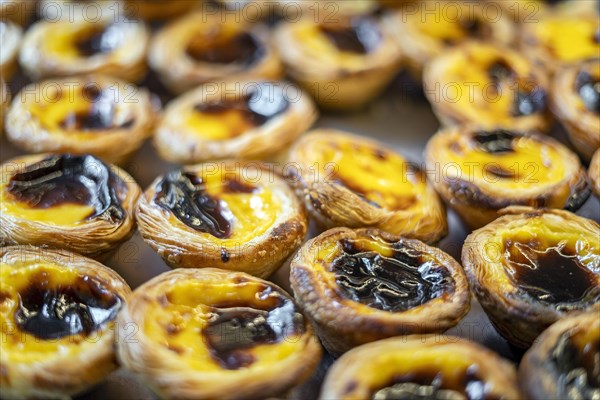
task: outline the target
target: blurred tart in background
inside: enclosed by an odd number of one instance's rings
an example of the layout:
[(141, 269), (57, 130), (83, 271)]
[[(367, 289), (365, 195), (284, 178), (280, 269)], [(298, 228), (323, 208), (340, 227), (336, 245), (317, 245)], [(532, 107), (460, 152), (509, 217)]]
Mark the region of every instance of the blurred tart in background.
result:
[(551, 105), (554, 113), (567, 130), (570, 140), (584, 160), (589, 161), (596, 150), (600, 148), (600, 57), (558, 70), (554, 77), (552, 87)]
[(309, 18), (281, 23), (277, 26), (274, 35), (288, 74), (313, 96), (316, 102), (323, 108), (337, 110), (350, 110), (361, 108), (381, 93), (399, 70), (401, 58), (399, 49), (392, 35), (376, 16), (341, 17), (317, 23)]
[(467, 280), (459, 264), (451, 257), (440, 250), (413, 239), (406, 239), (375, 229), (362, 229), (334, 228), (307, 242), (292, 260), (290, 282), (298, 303), (307, 313), (315, 323), (319, 337), (330, 353), (336, 355), (362, 344), (389, 337), (417, 333), (440, 333), (456, 325), (470, 309), (470, 294)]
[(537, 68), (521, 54), (509, 48), (496, 43), (476, 41), (469, 41), (447, 50), (426, 65), (423, 75), (423, 84), (425, 92), (435, 114), (444, 125), (453, 125), (463, 123), (471, 123), (486, 127), (501, 125), (507, 125), (521, 131), (534, 130), (547, 131), (551, 124), (551, 117), (547, 109), (548, 78), (544, 72)]
[(462, 263), (474, 293), (496, 329), (504, 338), (517, 347), (526, 348), (549, 326), (562, 318), (588, 311), (597, 315), (600, 311), (600, 243), (598, 236), (600, 226), (594, 221), (563, 210), (537, 209), (526, 207), (512, 207), (505, 209), (504, 215), (482, 228), (473, 232), (466, 238), (462, 252)]
[(27, 24), (36, 14), (37, 0), (0, 0), (0, 20), (5, 21), (11, 21), (22, 26)]
[(446, 212), (434, 189), (427, 184), (426, 173), (417, 165), (408, 161), (402, 156), (383, 144), (370, 139), (335, 130), (320, 129), (309, 132), (292, 145), (284, 173), (321, 229), (336, 227), (376, 227), (393, 234), (417, 239), (430, 243), (436, 242), (447, 234)]
[(3, 51), (0, 51), (0, 78), (6, 81), (10, 80), (17, 68), (17, 58), (19, 51), (23, 34), (22, 32), (22, 28), (14, 23), (9, 21), (0, 21), (0, 47)]
[(263, 159), (273, 157), (289, 146), (294, 140), (311, 126), (317, 118), (318, 112), (310, 96), (295, 85), (285, 82), (257, 81), (226, 81), (202, 85), (169, 103), (154, 134), (154, 143), (161, 157), (172, 162), (187, 164), (227, 158), (250, 159)]
[(115, 271), (95, 261), (67, 251), (58, 251), (27, 246), (11, 246), (0, 249), (0, 321), (2, 325), (0, 350), (2, 397), (8, 399), (34, 398), (39, 399), (69, 398), (92, 387), (118, 368), (114, 347), (116, 317), (131, 293), (129, 286)]
[(501, 14), (497, 15), (488, 14), (485, 4), (465, 1), (456, 1), (447, 3), (429, 0), (414, 2), (407, 2), (385, 20), (401, 49), (405, 63), (412, 75), (420, 81), (423, 68), (431, 60), (442, 52), (446, 48), (455, 46), (467, 40), (474, 39), (497, 41), (506, 45), (511, 45), (516, 39), (516, 27), (510, 19)]
[(269, 277), (300, 246), (306, 234), (308, 222), (302, 205), (283, 179), (271, 168), (259, 162), (249, 162), (228, 160), (189, 166), (175, 170), (157, 178), (145, 192), (138, 203), (136, 214), (141, 234), (147, 243), (173, 268), (202, 268), (211, 267), (244, 272), (260, 277)]
[(335, 399), (343, 400), (358, 399), (412, 399), (416, 398), (439, 399), (514, 399), (523, 398), (518, 386), (517, 373), (513, 365), (485, 347), (462, 338), (439, 335), (414, 335), (406, 337), (387, 339), (364, 345), (350, 351), (337, 360), (327, 374), (321, 393), (320, 400)]
[(33, 79), (91, 73), (103, 73), (129, 81), (139, 81), (146, 73), (146, 53), (150, 33), (143, 23), (115, 18), (108, 14), (97, 21), (84, 17), (61, 21), (39, 21), (29, 28), (24, 37), (19, 58), (20, 64), (27, 74)]
[(7, 136), (14, 145), (29, 152), (60, 152), (76, 154), (92, 154), (108, 162), (122, 164), (136, 151), (151, 134), (158, 106), (148, 90), (106, 75), (95, 74), (54, 79), (33, 83), (23, 89), (16, 97), (7, 113)]
[(95, 259), (104, 259), (123, 242), (130, 238), (135, 231), (134, 207), (141, 191), (131, 176), (117, 167), (108, 165), (90, 155), (78, 156), (66, 154), (41, 154), (14, 158), (2, 164), (2, 177), (0, 191), (0, 245), (10, 245), (14, 244), (44, 246), (66, 249)]
[(242, 273), (209, 268), (205, 269), (179, 269), (157, 276), (136, 289), (119, 318), (119, 327), (139, 326), (130, 339), (117, 341), (119, 359), (126, 368), (142, 377), (152, 390), (162, 398), (185, 399), (209, 399), (228, 398), (245, 399), (268, 398), (281, 395), (310, 376), (320, 361), (322, 349), (314, 336), (311, 325), (290, 296), (273, 283)]
[(500, 210), (511, 205), (565, 209), (572, 211), (578, 210), (589, 197), (590, 190), (585, 171), (577, 156), (566, 147), (549, 136), (503, 128), (485, 129), (474, 126), (458, 126), (442, 129), (429, 140), (424, 155), (430, 180), (444, 201), (457, 212), (469, 227), (476, 229), (496, 219)]
[(180, 93), (204, 83), (223, 80), (249, 80), (254, 79), (277, 80), (283, 76), (283, 68), (278, 54), (271, 42), (268, 28), (260, 24), (251, 24), (234, 13), (229, 13), (224, 15), (214, 14), (194, 13), (175, 21), (158, 31), (152, 40), (149, 55), (149, 64), (158, 74), (163, 83), (173, 92)]

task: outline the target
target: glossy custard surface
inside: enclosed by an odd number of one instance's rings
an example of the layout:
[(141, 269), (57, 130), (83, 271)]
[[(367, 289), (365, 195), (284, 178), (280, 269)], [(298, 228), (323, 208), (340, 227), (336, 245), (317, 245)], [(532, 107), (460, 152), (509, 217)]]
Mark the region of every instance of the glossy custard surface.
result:
[(582, 18), (578, 15), (563, 15), (559, 15), (540, 18), (539, 22), (531, 25), (532, 32), (539, 45), (545, 47), (556, 60), (567, 62), (575, 62), (598, 57), (600, 50), (600, 42), (598, 39), (598, 32), (600, 29), (600, 24), (597, 18)]
[(60, 265), (44, 262), (40, 262), (14, 268), (4, 263), (0, 263), (0, 318), (3, 326), (1, 347), (7, 357), (16, 362), (43, 360), (55, 354), (77, 352), (79, 348), (93, 345), (101, 336), (104, 329), (112, 323), (122, 305), (122, 298), (109, 290), (107, 285), (98, 279)]
[(261, 83), (250, 89), (245, 93), (231, 97), (220, 98), (216, 100), (210, 100), (196, 104), (186, 117), (186, 125), (192, 128), (196, 136), (209, 140), (225, 140), (234, 138), (266, 123), (271, 119), (285, 112), (290, 105), (281, 87), (265, 83)]
[(125, 183), (111, 171), (108, 166), (93, 156), (58, 155), (49, 157), (28, 166), (19, 173), (13, 174), (4, 173), (0, 196), (2, 212), (20, 218), (54, 225), (73, 226), (83, 223), (95, 218), (101, 218), (116, 222), (126, 217), (117, 193), (124, 191)]
[(156, 192), (152, 199), (153, 203), (171, 213), (173, 222), (183, 224), (201, 234), (206, 234), (221, 240), (223, 245), (234, 245), (247, 242), (263, 234), (273, 226), (282, 207), (281, 200), (266, 186), (247, 177), (244, 173), (228, 173), (224, 170), (214, 173), (196, 174), (177, 170), (165, 175), (156, 186)]
[(250, 280), (233, 278), (233, 280), (224, 280), (208, 282), (189, 281), (175, 282), (146, 314), (144, 329), (146, 334), (160, 345), (175, 353), (194, 370), (211, 371), (224, 370), (235, 370), (252, 366), (257, 367), (284, 359), (297, 349), (299, 336), (304, 332), (304, 319), (290, 298), (272, 286)]
[(310, 147), (305, 150), (307, 159), (305, 163), (308, 167), (308, 173), (306, 179), (311, 183), (317, 181), (330, 181), (345, 187), (362, 197), (375, 206), (393, 211), (418, 208), (420, 197), (424, 195), (426, 188), (426, 182), (424, 174), (415, 166), (396, 153), (365, 142), (357, 142), (350, 139), (329, 140), (325, 137), (312, 141)]

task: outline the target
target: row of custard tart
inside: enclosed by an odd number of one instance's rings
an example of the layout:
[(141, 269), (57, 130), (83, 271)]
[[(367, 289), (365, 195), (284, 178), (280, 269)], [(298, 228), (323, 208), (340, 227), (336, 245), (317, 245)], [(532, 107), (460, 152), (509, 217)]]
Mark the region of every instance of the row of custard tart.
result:
[(139, 375), (163, 398), (196, 399), (222, 398), (231, 395), (231, 390), (240, 391), (234, 398), (253, 398), (284, 393), (310, 376), (321, 359), (321, 348), (309, 322), (289, 295), (272, 283), (241, 273), (226, 272), (217, 269), (172, 271), (156, 277), (133, 292), (115, 272), (99, 263), (72, 253), (39, 248), (13, 246), (0, 250), (0, 319), (2, 326), (0, 349), (1, 381), (0, 394), (3, 399), (48, 398), (69, 398), (93, 387), (121, 364)]
[(76, 154), (93, 154), (108, 162), (124, 164), (154, 131), (155, 146), (162, 157), (169, 161), (187, 164), (227, 158), (266, 159), (274, 157), (286, 148), (316, 120), (318, 113), (310, 97), (296, 86), (286, 82), (252, 81), (226, 81), (204, 85), (172, 101), (159, 117), (160, 103), (148, 90), (106, 75), (94, 74), (41, 81), (27, 86), (17, 95), (6, 113), (7, 138), (18, 148), (34, 153), (47, 152), (66, 152)]

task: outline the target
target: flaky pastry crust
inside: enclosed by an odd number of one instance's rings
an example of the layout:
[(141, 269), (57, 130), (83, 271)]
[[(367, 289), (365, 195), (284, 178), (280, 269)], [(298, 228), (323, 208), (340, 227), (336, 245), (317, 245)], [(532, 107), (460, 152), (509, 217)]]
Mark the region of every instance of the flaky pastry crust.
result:
[(600, 198), (600, 149), (595, 152), (590, 163), (588, 174), (592, 183), (592, 189), (596, 196)]
[(69, 272), (100, 284), (102, 288), (119, 297), (121, 302), (126, 302), (132, 291), (125, 281), (113, 270), (95, 261), (64, 250), (51, 250), (27, 246), (10, 246), (0, 249), (0, 263), (2, 270), (7, 269), (0, 284), (3, 296), (0, 302), (0, 318), (4, 327), (0, 347), (1, 384), (0, 393), (3, 399), (45, 399), (68, 398), (90, 388), (104, 379), (107, 375), (118, 367), (114, 348), (115, 336), (115, 320), (109, 320), (87, 336), (80, 334), (47, 340), (38, 338), (19, 328), (15, 320), (15, 310), (21, 300), (18, 288), (13, 287), (13, 277), (22, 274), (33, 275), (37, 269), (47, 265), (52, 265), (44, 271), (52, 280), (52, 271), (59, 273)]
[[(290, 282), (297, 301), (314, 321), (320, 338), (325, 347), (333, 354), (339, 354), (359, 345), (388, 337), (418, 333), (442, 332), (456, 325), (470, 309), (470, 294), (466, 278), (459, 264), (451, 257), (440, 250), (413, 239), (404, 239), (377, 229), (362, 229), (334, 228), (305, 243), (291, 262)], [(432, 263), (436, 266), (432, 270), (443, 270), (449, 277), (448, 286), (444, 292), (408, 309), (395, 311), (393, 309), (377, 308), (355, 300), (343, 294), (340, 282), (342, 275), (337, 276), (333, 269), (338, 261), (336, 256), (342, 255), (342, 241), (349, 241), (360, 245), (364, 242), (372, 241), (373, 249), (368, 249), (388, 258), (387, 251), (405, 250), (408, 255), (427, 258), (427, 262), (418, 258), (419, 267)], [(383, 285), (386, 290), (381, 296), (393, 298), (393, 289)], [(393, 279), (384, 273), (385, 268), (381, 266), (380, 276)], [(360, 254), (367, 254), (367, 248), (355, 250)], [(356, 271), (350, 279), (357, 279)], [(370, 289), (377, 292), (380, 287)], [(357, 266), (351, 266), (356, 270)]]

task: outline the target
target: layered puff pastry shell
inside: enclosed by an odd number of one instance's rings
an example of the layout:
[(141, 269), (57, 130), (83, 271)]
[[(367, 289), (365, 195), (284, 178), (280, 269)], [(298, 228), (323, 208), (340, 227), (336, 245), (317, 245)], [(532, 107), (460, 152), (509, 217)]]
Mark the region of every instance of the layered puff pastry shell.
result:
[(139, 81), (146, 73), (146, 54), (150, 33), (143, 23), (124, 19), (115, 18), (111, 15), (107, 14), (98, 19), (76, 18), (71, 20), (39, 21), (29, 28), (23, 40), (19, 60), (22, 67), (32, 79), (90, 73), (103, 73), (131, 81)]
[(536, 209), (525, 207), (511, 207), (505, 210), (504, 215), (482, 228), (473, 232), (466, 238), (462, 252), (462, 263), (475, 295), (499, 333), (515, 346), (526, 348), (531, 345), (541, 332), (557, 320), (586, 311), (600, 314), (600, 241), (598, 235), (600, 227), (596, 222), (562, 210)]
[(0, 396), (4, 399), (45, 399), (68, 398), (90, 388), (102, 380), (117, 367), (114, 345), (115, 339), (115, 321), (118, 313), (129, 297), (131, 290), (122, 278), (112, 270), (93, 260), (65, 251), (56, 251), (26, 246), (13, 246), (0, 249), (0, 320), (2, 327), (0, 349)]
[(486, 129), (473, 126), (458, 126), (442, 129), (429, 140), (424, 155), (430, 180), (443, 199), (457, 211), (467, 225), (474, 229), (478, 228), (495, 219), (502, 208), (512, 205), (555, 208), (576, 211), (589, 197), (590, 189), (584, 168), (575, 154), (556, 140), (546, 135), (527, 133), (501, 128)]
[(534, 345), (528, 350), (519, 366), (519, 377), (521, 386), (528, 397), (533, 400), (544, 400), (552, 398), (591, 399), (600, 397), (600, 319), (597, 312), (592, 312), (561, 319), (542, 333)]
[(172, 267), (200, 268), (211, 267), (244, 272), (260, 277), (270, 276), (302, 242), (307, 230), (307, 220), (304, 209), (292, 190), (274, 169), (261, 163), (228, 160), (185, 167), (168, 173), (156, 179), (146, 191), (139, 201), (136, 213), (140, 231), (146, 242)]
[(6, 81), (10, 80), (17, 67), (17, 58), (20, 48), (23, 33), (21, 27), (9, 21), (4, 21), (0, 20), (0, 47), (3, 49), (0, 52), (0, 78)]
[(600, 148), (600, 52), (596, 52), (598, 57), (573, 66), (562, 68), (554, 76), (551, 94), (551, 105), (554, 113), (567, 130), (569, 138), (579, 153), (585, 160), (589, 161), (596, 150)]
[(314, 97), (315, 101), (323, 108), (337, 110), (350, 110), (359, 108), (367, 104), (381, 92), (399, 70), (401, 59), (400, 51), (392, 35), (377, 17), (371, 16), (347, 17), (340, 16), (323, 22), (317, 22), (310, 18), (280, 23), (274, 33), (277, 45), (289, 75)]
[(447, 234), (446, 210), (432, 187), (428, 185), (425, 172), (382, 143), (340, 131), (322, 129), (312, 131), (300, 138), (291, 148), (284, 173), (296, 189), (298, 195), (304, 202), (308, 211), (322, 229), (343, 226), (352, 228), (365, 227), (376, 227), (391, 233), (414, 238), (427, 242), (436, 242)]
[(444, 125), (453, 125), (463, 123), (471, 123), (486, 127), (501, 125), (506, 125), (518, 130), (536, 130), (545, 131), (550, 128), (551, 118), (547, 108), (548, 78), (544, 71), (536, 67), (526, 58), (515, 50), (494, 42), (467, 41), (444, 52), (426, 65), (423, 75), (424, 90), (435, 114)]
[(455, 46), (467, 40), (476, 39), (496, 41), (510, 46), (515, 40), (517, 28), (507, 16), (501, 13), (490, 13), (485, 3), (468, 1), (454, 1), (446, 3), (432, 0), (423, 0), (415, 2), (407, 2), (385, 20), (395, 37), (404, 57), (404, 62), (413, 76), (420, 78), (424, 66), (447, 48)]
[(142, 145), (145, 139), (151, 136), (156, 113), (159, 107), (149, 91), (115, 78), (103, 75), (95, 74), (42, 81), (28, 85), (16, 96), (7, 114), (7, 136), (14, 145), (29, 152), (66, 152), (76, 154), (93, 154), (109, 162), (122, 164)]
[(341, 400), (360, 399), (384, 400), (389, 399), (477, 399), (483, 400), (506, 399), (522, 399), (523, 395), (519, 389), (516, 370), (510, 362), (501, 358), (495, 353), (478, 344), (457, 337), (434, 335), (414, 335), (406, 337), (387, 339), (364, 345), (350, 351), (337, 360), (327, 374), (321, 393), (320, 400), (337, 399)]
[(173, 92), (180, 93), (204, 83), (225, 80), (250, 80), (254, 79), (277, 80), (283, 76), (283, 68), (277, 52), (272, 44), (267, 27), (259, 24), (253, 25), (231, 13), (225, 15), (196, 12), (175, 21), (163, 28), (153, 37), (149, 53), (149, 64), (158, 74), (163, 83)]
[(429, 333), (442, 332), (456, 325), (470, 308), (470, 294), (466, 278), (459, 264), (451, 257), (440, 250), (413, 239), (406, 239), (375, 229), (362, 229), (334, 228), (307, 242), (292, 261), (290, 279), (297, 301), (314, 321), (323, 344), (332, 354), (339, 354), (361, 344), (389, 337), (417, 333)]
[(155, 146), (162, 157), (170, 161), (187, 164), (205, 161), (230, 158), (245, 159), (270, 159), (288, 147), (293, 141), (313, 124), (319, 114), (310, 96), (294, 85), (284, 82), (260, 81), (225, 81), (220, 83), (202, 85), (176, 99), (167, 106), (154, 135)]
[(243, 399), (266, 398), (282, 394), (308, 377), (319, 363), (322, 349), (314, 336), (309, 321), (285, 292), (274, 284), (246, 274), (209, 268), (205, 269), (180, 269), (165, 273), (147, 282), (137, 289), (118, 318), (121, 327), (131, 323), (139, 328), (129, 340), (117, 342), (119, 358), (124, 366), (138, 375), (162, 398), (185, 399)]
[(79, 156), (67, 154), (41, 154), (17, 157), (1, 165), (0, 210), (0, 245), (15, 244), (45, 246), (67, 249), (86, 256), (101, 259), (105, 258), (123, 242), (131, 237), (135, 229), (134, 208), (141, 191), (131, 176), (117, 167), (108, 165), (90, 155)]

